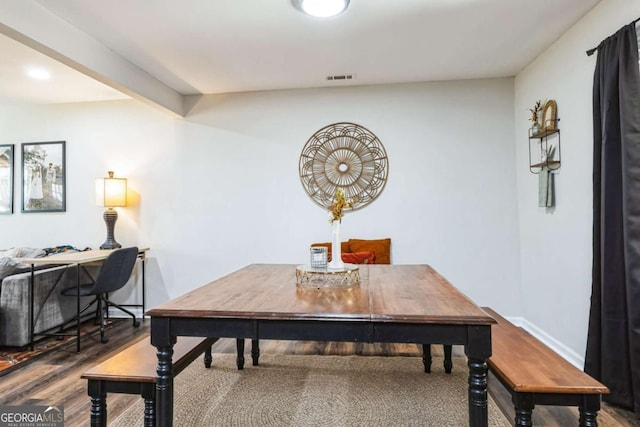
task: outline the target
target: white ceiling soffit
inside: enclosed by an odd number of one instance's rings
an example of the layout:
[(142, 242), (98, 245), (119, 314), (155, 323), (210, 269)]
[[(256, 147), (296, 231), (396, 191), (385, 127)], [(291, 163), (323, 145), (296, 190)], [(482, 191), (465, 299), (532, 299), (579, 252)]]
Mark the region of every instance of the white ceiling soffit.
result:
[[(514, 76), (591, 9), (599, 0), (546, 0), (533, 3), (529, 0), (351, 0), (349, 8), (338, 16), (326, 19), (312, 18), (294, 8), (290, 0), (6, 0), (0, 3), (0, 23), (33, 40), (63, 57), (69, 65), (121, 91), (160, 105), (179, 114), (182, 95), (262, 90), (503, 77)], [(327, 76), (353, 74), (358, 78), (347, 80), (327, 80)]]

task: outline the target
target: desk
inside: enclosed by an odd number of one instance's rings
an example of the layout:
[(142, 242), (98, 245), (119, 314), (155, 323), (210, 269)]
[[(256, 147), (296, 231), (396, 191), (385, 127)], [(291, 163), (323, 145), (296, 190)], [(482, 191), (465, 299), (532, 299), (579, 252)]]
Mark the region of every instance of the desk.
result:
[[(44, 333), (35, 334), (34, 307), (35, 265), (63, 265), (70, 266), (75, 265), (77, 268), (77, 285), (78, 289), (77, 304), (77, 310), (78, 316), (76, 326), (77, 352), (80, 352), (80, 302), (79, 289), (81, 284), (80, 277), (80, 265), (100, 261), (104, 261), (113, 250), (88, 250), (90, 251), (72, 252), (68, 252), (40, 258), (29, 258), (20, 260), (25, 264), (31, 264), (30, 291), (30, 311), (29, 315), (30, 333), (30, 349), (34, 350), (34, 337), (41, 335), (49, 335)], [(140, 248), (138, 254), (138, 258), (141, 259), (142, 277), (142, 304), (136, 305), (127, 305), (141, 307), (144, 320), (145, 304), (145, 267), (146, 253), (150, 248)], [(54, 335), (61, 336), (70, 335), (59, 333)]]
[(330, 290), (306, 290), (296, 286), (295, 265), (251, 265), (153, 309), (147, 313), (151, 318), (151, 342), (157, 349), (156, 415), (158, 427), (173, 426), (173, 382), (172, 355), (177, 336), (223, 337), (234, 338), (403, 343), (464, 345), (469, 367), (469, 425), (474, 427), (487, 426), (487, 360), (491, 354), (491, 326), (495, 321), (428, 265), (361, 265), (361, 284), (353, 288)]

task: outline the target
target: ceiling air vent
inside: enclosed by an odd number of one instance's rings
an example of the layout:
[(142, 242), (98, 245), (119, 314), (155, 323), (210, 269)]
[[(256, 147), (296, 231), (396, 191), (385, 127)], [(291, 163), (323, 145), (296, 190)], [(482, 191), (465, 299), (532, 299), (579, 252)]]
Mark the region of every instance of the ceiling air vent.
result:
[(343, 75), (336, 75), (328, 76), (327, 75), (326, 80), (331, 81), (346, 81), (355, 79), (355, 74), (345, 74)]

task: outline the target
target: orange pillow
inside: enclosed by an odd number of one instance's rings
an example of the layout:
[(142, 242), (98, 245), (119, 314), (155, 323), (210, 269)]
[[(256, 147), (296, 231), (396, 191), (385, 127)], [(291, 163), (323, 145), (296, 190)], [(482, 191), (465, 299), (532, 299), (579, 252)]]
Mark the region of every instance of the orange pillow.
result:
[(343, 262), (353, 264), (375, 264), (375, 252), (371, 251), (367, 252), (360, 252), (346, 253), (342, 253), (342, 258)]
[(375, 253), (375, 264), (390, 264), (390, 247), (391, 241), (390, 237), (385, 239), (372, 240), (352, 239), (349, 240), (349, 246), (352, 252), (366, 252), (370, 251)]
[[(331, 251), (331, 243), (329, 242), (327, 243), (315, 243), (311, 244), (311, 247), (327, 247), (329, 254)], [(344, 253), (351, 252), (349, 247), (349, 243), (350, 242), (346, 241), (345, 242), (341, 242), (341, 252)]]

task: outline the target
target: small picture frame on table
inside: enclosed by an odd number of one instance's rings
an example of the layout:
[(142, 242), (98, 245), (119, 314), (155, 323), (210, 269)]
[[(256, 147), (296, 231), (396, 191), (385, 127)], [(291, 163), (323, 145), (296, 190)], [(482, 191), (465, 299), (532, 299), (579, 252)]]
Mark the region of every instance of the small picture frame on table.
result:
[(0, 214), (13, 214), (14, 187), (13, 183), (14, 171), (14, 144), (4, 144), (0, 146)]
[(22, 213), (48, 212), (66, 212), (66, 184), (65, 141), (22, 143)]

